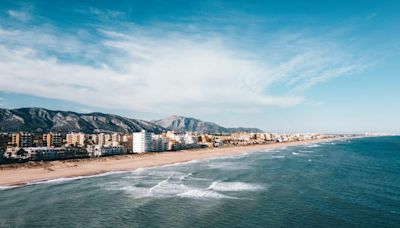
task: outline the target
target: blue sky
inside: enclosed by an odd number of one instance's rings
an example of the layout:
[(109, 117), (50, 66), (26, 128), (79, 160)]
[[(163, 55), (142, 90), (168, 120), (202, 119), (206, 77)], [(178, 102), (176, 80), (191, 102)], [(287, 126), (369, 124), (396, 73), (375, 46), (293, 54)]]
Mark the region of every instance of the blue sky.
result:
[(399, 65), (400, 53), (400, 2), (396, 1), (172, 1), (54, 1), (6, 1), (0, 1), (0, 106), (6, 108), (37, 106), (53, 109), (86, 112), (100, 111), (149, 120), (161, 118), (172, 114), (189, 116), (215, 122), (228, 127), (240, 126), (257, 127), (267, 131), (280, 132), (324, 132), (341, 133), (374, 131), (379, 132), (400, 133), (400, 88)]

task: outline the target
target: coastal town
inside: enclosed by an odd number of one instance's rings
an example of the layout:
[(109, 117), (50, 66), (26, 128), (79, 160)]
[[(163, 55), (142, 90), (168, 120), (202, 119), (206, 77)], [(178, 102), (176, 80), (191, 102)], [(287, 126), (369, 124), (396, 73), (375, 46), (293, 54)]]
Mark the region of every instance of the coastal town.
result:
[(43, 134), (37, 134), (26, 132), (4, 133), (0, 134), (0, 158), (1, 163), (15, 163), (31, 161), (44, 161), (74, 159), (80, 159), (93, 157), (110, 156), (128, 154), (137, 154), (149, 152), (155, 152), (174, 151), (207, 148), (242, 146), (283, 142), (291, 142), (340, 137), (345, 135), (329, 135), (313, 133), (305, 134), (251, 133), (240, 132), (225, 134), (210, 134), (194, 132), (182, 132), (168, 131), (158, 134), (143, 130), (139, 132), (127, 133), (106, 133), (88, 134), (80, 132), (61, 133), (51, 132)]

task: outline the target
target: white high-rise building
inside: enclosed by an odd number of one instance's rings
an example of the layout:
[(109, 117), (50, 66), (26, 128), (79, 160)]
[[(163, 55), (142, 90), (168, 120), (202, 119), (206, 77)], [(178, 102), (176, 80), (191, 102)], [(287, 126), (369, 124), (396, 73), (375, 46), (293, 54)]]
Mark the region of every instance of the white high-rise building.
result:
[(153, 146), (152, 133), (142, 130), (141, 132), (137, 132), (133, 133), (133, 152), (136, 153), (142, 153), (146, 152), (153, 151)]

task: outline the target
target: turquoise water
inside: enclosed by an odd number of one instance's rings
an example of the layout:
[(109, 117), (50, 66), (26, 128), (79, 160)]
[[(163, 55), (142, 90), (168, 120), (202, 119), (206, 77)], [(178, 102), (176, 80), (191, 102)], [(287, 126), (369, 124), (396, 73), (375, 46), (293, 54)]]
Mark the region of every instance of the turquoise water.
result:
[(183, 164), (149, 169), (139, 169), (131, 172), (115, 173), (88, 178), (76, 179), (61, 179), (17, 188), (0, 190), (0, 227), (189, 227), (400, 227), (400, 137), (381, 137), (347, 140), (285, 148), (268, 152), (262, 151), (231, 157), (195, 161)]

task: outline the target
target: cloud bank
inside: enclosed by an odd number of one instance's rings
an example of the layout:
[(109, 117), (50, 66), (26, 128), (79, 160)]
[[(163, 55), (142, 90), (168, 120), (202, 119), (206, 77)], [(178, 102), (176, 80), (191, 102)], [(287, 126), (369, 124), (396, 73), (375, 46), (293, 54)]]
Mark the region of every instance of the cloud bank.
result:
[[(90, 41), (83, 30), (73, 34), (64, 33), (55, 28), (43, 27), (21, 29), (0, 27), (0, 90), (71, 101), (86, 105), (108, 108), (121, 108), (144, 112), (179, 113), (222, 112), (226, 111), (239, 112), (256, 111), (268, 106), (292, 106), (302, 103), (305, 99), (301, 92), (317, 84), (335, 77), (353, 74), (363, 69), (365, 65), (337, 44), (312, 39), (302, 36), (293, 40), (280, 37), (258, 48), (246, 49), (236, 47), (234, 43), (227, 41), (223, 35), (202, 33), (192, 34), (180, 31), (169, 31), (132, 26), (126, 30), (107, 28), (97, 28), (96, 40)], [(281, 87), (277, 96), (273, 88), (277, 86)], [(22, 19), (21, 15), (13, 15)]]

